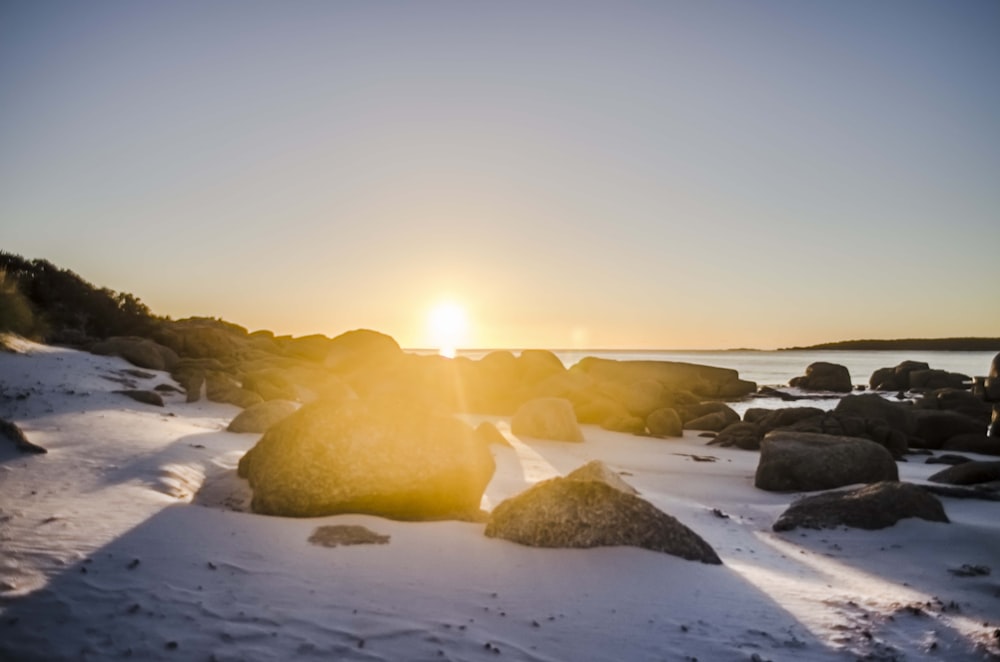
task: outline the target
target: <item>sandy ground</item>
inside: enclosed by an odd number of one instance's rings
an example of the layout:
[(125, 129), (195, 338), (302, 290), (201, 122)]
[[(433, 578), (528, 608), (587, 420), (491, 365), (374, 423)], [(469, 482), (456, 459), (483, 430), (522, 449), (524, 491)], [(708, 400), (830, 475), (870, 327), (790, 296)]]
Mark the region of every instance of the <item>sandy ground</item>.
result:
[[(356, 515), (309, 519), (272, 518), (246, 513), (248, 493), (233, 468), (259, 435), (224, 432), (237, 408), (168, 395), (165, 408), (140, 404), (112, 391), (172, 382), (166, 373), (135, 377), (121, 360), (21, 342), (20, 353), (0, 353), (0, 415), (15, 422), (49, 454), (27, 456), (0, 442), (0, 660), (482, 660), (1000, 660), (1000, 503), (945, 498), (950, 525), (908, 519), (885, 531), (838, 530), (774, 533), (770, 525), (798, 494), (771, 494), (752, 487), (757, 453), (711, 447), (694, 434), (675, 440), (643, 439), (586, 426), (583, 445), (520, 439), (511, 435), (507, 419), (493, 418), (513, 446), (494, 449), (498, 469), (482, 501), (486, 510), (541, 479), (567, 473), (593, 458), (606, 462), (657, 506), (693, 528), (715, 548), (725, 565), (715, 567), (630, 547), (575, 550), (534, 549), (483, 536), (483, 524), (455, 522), (405, 523)], [(329, 547), (308, 542), (318, 526), (361, 525), (389, 539), (387, 543)], [(940, 468), (915, 457), (900, 466), (902, 479), (919, 482)], [(988, 566), (993, 574), (964, 577), (951, 572), (965, 565)]]

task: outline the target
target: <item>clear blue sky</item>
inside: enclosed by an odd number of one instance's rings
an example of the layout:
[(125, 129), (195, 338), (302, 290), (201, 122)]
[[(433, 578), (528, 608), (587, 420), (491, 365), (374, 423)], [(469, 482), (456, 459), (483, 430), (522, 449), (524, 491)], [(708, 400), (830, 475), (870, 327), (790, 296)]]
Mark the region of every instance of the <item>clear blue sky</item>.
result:
[(468, 311), (467, 345), (704, 348), (743, 346), (772, 347), (860, 337), (1000, 335), (1000, 1), (696, 2), (18, 2), (0, 1), (0, 249), (53, 261), (100, 285), (134, 293), (161, 315), (217, 315), (249, 327), (299, 335), (369, 326), (393, 334), (406, 346), (432, 345), (424, 321), (435, 302), (450, 298)]

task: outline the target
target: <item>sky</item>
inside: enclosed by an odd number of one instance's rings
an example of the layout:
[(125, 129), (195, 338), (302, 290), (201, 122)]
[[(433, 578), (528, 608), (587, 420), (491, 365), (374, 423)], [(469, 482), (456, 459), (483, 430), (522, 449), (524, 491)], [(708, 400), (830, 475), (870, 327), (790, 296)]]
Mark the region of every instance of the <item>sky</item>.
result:
[(1000, 3), (994, 1), (468, 2), (76, 2), (0, 0), (0, 250), (49, 260), (100, 286), (133, 293), (160, 315), (220, 317), (247, 327), (297, 335), (373, 328), (393, 335), (405, 347), (434, 347), (442, 319), (464, 318), (449, 331), (460, 346), (655, 349), (770, 348), (858, 338), (1000, 336)]

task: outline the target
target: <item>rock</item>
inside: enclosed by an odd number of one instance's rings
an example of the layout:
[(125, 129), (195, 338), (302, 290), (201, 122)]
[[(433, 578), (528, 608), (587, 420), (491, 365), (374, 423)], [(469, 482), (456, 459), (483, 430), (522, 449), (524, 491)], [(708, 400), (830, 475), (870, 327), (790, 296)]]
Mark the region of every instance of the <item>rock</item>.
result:
[(514, 414), (511, 424), (513, 435), (562, 441), (579, 442), (584, 441), (572, 405), (568, 400), (560, 398), (537, 398), (522, 404)]
[(911, 390), (927, 390), (947, 388), (962, 388), (967, 382), (971, 382), (971, 377), (958, 373), (951, 373), (944, 370), (927, 369), (925, 370), (915, 370), (910, 373), (909, 377)]
[(807, 366), (805, 376), (793, 378), (789, 383), (790, 386), (808, 390), (842, 392), (849, 392), (853, 390), (850, 374), (847, 368), (841, 365), (827, 362), (815, 362)]
[(0, 417), (0, 438), (5, 439), (13, 443), (19, 451), (40, 454), (48, 453), (46, 449), (29, 441), (17, 424)]
[(954, 485), (973, 485), (1000, 481), (1000, 461), (973, 461), (950, 467), (932, 475), (926, 480), (933, 482)]
[(684, 424), (685, 429), (704, 431), (720, 431), (732, 423), (731, 419), (722, 412), (714, 412), (696, 418), (689, 421)]
[(311, 544), (333, 548), (340, 546), (344, 546), (368, 544), (389, 544), (390, 536), (377, 533), (359, 525), (327, 525), (316, 528), (308, 540)]
[(826, 414), (821, 408), (804, 406), (806, 407), (788, 407), (774, 410), (760, 409), (752, 409), (747, 411), (745, 415), (745, 421), (758, 423), (763, 433), (793, 425), (803, 420)]
[(759, 424), (748, 422), (736, 422), (723, 429), (709, 444), (725, 447), (730, 447), (734, 446), (746, 450), (758, 450), (764, 432)]
[(943, 455), (929, 457), (925, 460), (925, 464), (938, 464), (955, 465), (962, 464), (973, 461), (972, 459), (964, 456), (953, 454), (941, 454)]
[(984, 383), (984, 391), (986, 400), (990, 402), (1000, 402), (1000, 352), (992, 360), (988, 375)]
[(242, 387), (247, 390), (256, 393), (264, 400), (280, 400), (293, 401), (297, 399), (298, 394), (294, 384), (290, 381), (280, 369), (273, 368), (248, 372), (241, 377)]
[(916, 423), (914, 432), (910, 442), (911, 447), (934, 449), (940, 449), (946, 440), (959, 435), (985, 432), (981, 422), (956, 412), (919, 409), (914, 409), (913, 413)]
[(908, 390), (911, 388), (910, 377), (911, 373), (922, 370), (928, 370), (930, 365), (925, 362), (909, 361), (900, 362), (893, 370), (896, 382), (900, 390)]
[(262, 398), (257, 394), (242, 388), (238, 382), (226, 373), (218, 372), (210, 372), (205, 375), (206, 393), (207, 399), (214, 402), (232, 404), (242, 408), (246, 408), (264, 402)]
[(161, 395), (155, 391), (143, 390), (119, 390), (115, 392), (126, 396), (138, 402), (160, 407), (164, 407), (164, 402)]
[(975, 453), (987, 455), (1000, 456), (1000, 438), (994, 437), (990, 437), (982, 433), (968, 433), (957, 435), (946, 440), (941, 446), (941, 450), (957, 451)]
[(139, 367), (154, 370), (171, 370), (180, 358), (174, 351), (149, 339), (136, 337), (112, 337), (91, 345), (89, 351), (94, 354), (120, 357)]
[(613, 418), (624, 418), (629, 416), (627, 409), (619, 403), (607, 397), (599, 395), (593, 395), (573, 404), (574, 411), (578, 422), (602, 425), (606, 421)]
[(679, 415), (675, 409), (671, 408), (661, 408), (650, 413), (646, 420), (646, 427), (650, 435), (658, 437), (683, 437), (683, 426)]
[(756, 384), (739, 379), (737, 371), (729, 369), (679, 362), (657, 361), (618, 361), (593, 357), (586, 357), (573, 366), (570, 370), (587, 374), (599, 382), (613, 382), (624, 385), (628, 385), (647, 380), (657, 381), (669, 391), (689, 391), (707, 397), (738, 398), (756, 391)]
[(611, 470), (607, 465), (600, 461), (594, 460), (578, 468), (567, 475), (566, 478), (573, 480), (586, 480), (603, 482), (608, 485), (628, 494), (639, 495), (639, 493), (633, 486), (628, 483), (617, 473)]
[(983, 426), (987, 426), (990, 422), (991, 406), (968, 390), (951, 388), (944, 388), (926, 392), (915, 404), (916, 408), (949, 411), (953, 411), (981, 421)]
[(252, 510), (256, 513), (297, 517), (312, 517), (346, 513), (362, 513), (404, 520), (425, 520), (478, 517), (481, 497), (496, 468), (490, 452), (468, 425), (448, 415), (439, 414), (402, 402), (379, 402), (350, 399), (337, 403), (319, 401), (306, 405), (268, 430), (257, 444), (240, 460), (239, 475), (248, 479), (253, 492)]
[(190, 318), (167, 323), (156, 331), (156, 339), (182, 357), (195, 358), (213, 358), (219, 360), (229, 359), (235, 356), (246, 341), (248, 334), (246, 329), (224, 321), (207, 318)]
[(555, 548), (588, 548), (602, 546), (633, 546), (712, 564), (721, 564), (719, 557), (702, 538), (670, 515), (664, 513), (636, 495), (628, 493), (601, 480), (566, 478), (552, 479), (539, 483), (522, 493), (499, 504), (490, 515), (485, 532), (487, 537), (500, 538), (528, 546)]
[(479, 424), (475, 431), (476, 435), (484, 445), (497, 445), (509, 447), (512, 445), (492, 422), (484, 421)]
[(772, 527), (776, 531), (787, 531), (799, 527), (815, 529), (834, 528), (842, 526), (871, 530), (886, 528), (905, 518), (918, 518), (935, 522), (949, 522), (941, 503), (936, 497), (919, 487), (910, 483), (892, 482), (880, 482), (850, 490), (831, 492), (805, 497), (794, 502), (779, 518)]
[(991, 420), (990, 424), (987, 430), (987, 434), (992, 438), (1000, 438), (1000, 404), (994, 404), (992, 409)]
[(841, 399), (834, 409), (834, 413), (869, 419), (875, 419), (885, 421), (890, 427), (907, 435), (913, 434), (916, 424), (910, 406), (888, 400), (879, 395), (870, 393), (849, 396)]
[(761, 443), (761, 454), (755, 477), (755, 487), (770, 491), (810, 491), (830, 489), (857, 483), (870, 483), (885, 480), (898, 480), (898, 468), (890, 453), (882, 446), (868, 439), (780, 430), (767, 433)]
[(227, 430), (236, 433), (262, 433), (275, 424), (286, 418), (297, 411), (298, 405), (293, 402), (285, 400), (268, 400), (251, 406), (242, 411), (229, 423)]
[(517, 361), (519, 375), (522, 385), (531, 385), (536, 384), (554, 375), (563, 373), (567, 370), (559, 358), (552, 352), (548, 350), (522, 350), (519, 355)]
[(620, 401), (631, 415), (645, 419), (654, 411), (666, 407), (668, 400), (668, 392), (660, 382), (648, 379), (632, 383), (622, 389)]
[(730, 407), (724, 403), (712, 401), (680, 406), (676, 408), (686, 428), (694, 420), (713, 414), (721, 414), (726, 425), (740, 421), (739, 415)]
[(840, 436), (864, 438), (875, 442), (885, 447), (896, 459), (901, 457), (908, 451), (908, 437), (900, 431), (891, 429), (886, 422), (879, 419), (868, 419), (828, 412), (821, 415), (802, 420), (780, 429), (788, 431), (804, 432)]
[(626, 414), (621, 416), (611, 416), (607, 418), (601, 423), (601, 427), (607, 430), (635, 435), (643, 435), (646, 431), (646, 423), (642, 418)]
[(391, 336), (368, 329), (358, 329), (346, 332), (334, 338), (329, 342), (324, 363), (327, 368), (341, 374), (345, 374), (363, 370), (376, 370), (392, 364), (400, 358), (403, 353), (397, 342)]
[(872, 390), (885, 391), (893, 391), (905, 390), (909, 384), (901, 384), (897, 378), (895, 369), (890, 367), (886, 367), (875, 370), (872, 374), (869, 380), (869, 386)]

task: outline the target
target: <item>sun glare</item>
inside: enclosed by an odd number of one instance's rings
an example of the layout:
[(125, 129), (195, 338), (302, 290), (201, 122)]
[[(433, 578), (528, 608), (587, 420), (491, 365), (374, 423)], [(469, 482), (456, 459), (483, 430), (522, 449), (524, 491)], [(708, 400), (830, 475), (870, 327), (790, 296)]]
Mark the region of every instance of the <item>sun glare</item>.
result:
[(466, 313), (463, 307), (452, 301), (445, 301), (437, 304), (430, 310), (427, 320), (428, 337), (433, 347), (437, 348), (442, 356), (453, 358), (457, 349), (465, 343), (468, 324)]

